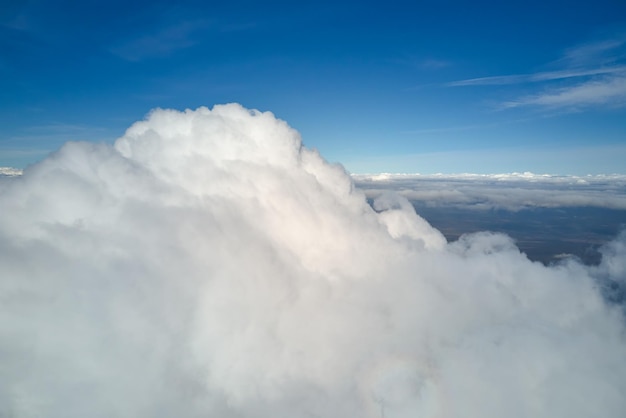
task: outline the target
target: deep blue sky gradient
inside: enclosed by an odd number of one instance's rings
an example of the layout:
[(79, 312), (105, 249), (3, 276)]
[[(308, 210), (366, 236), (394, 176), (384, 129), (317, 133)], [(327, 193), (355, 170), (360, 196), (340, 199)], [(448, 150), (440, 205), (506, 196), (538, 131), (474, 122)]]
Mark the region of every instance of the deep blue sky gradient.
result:
[(317, 148), (328, 160), (341, 162), (352, 172), (469, 172), (484, 173), (529, 171), (559, 174), (626, 173), (626, 5), (625, 1), (563, 2), (529, 1), (522, 2), (400, 1), (380, 2), (239, 2), (11, 1), (0, 7), (0, 166), (23, 167), (40, 159), (67, 140), (112, 141), (154, 107), (191, 108), (229, 102), (272, 112), (301, 132), (305, 145)]

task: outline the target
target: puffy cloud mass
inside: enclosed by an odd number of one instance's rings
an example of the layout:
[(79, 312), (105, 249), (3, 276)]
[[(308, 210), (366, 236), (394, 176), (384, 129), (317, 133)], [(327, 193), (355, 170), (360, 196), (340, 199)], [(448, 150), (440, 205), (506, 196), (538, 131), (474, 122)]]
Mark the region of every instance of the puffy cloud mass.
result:
[(303, 146), (297, 132), (273, 116), (233, 104), (189, 111), (155, 110), (113, 144), (69, 143), (47, 159), (0, 183), (0, 416), (13, 417), (455, 417), (621, 417), (626, 409), (626, 344), (622, 299), (613, 290), (624, 288), (626, 235), (606, 247), (602, 264), (591, 269), (572, 260), (550, 267), (530, 262), (506, 235), (485, 233), (469, 235), (449, 244), (398, 194), (384, 193), (370, 206), (342, 167), (325, 162), (318, 153)]

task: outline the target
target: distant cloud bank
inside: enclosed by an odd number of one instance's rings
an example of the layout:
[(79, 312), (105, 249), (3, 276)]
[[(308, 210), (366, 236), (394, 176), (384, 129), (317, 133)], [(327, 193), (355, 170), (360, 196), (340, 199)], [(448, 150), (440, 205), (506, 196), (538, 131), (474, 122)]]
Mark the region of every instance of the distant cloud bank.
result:
[(22, 171), (23, 170), (10, 167), (0, 167), (0, 176), (3, 176), (10, 177), (22, 175)]
[(410, 200), (434, 206), (441, 205), (454, 205), (477, 209), (500, 208), (516, 210), (528, 207), (560, 207), (587, 206), (626, 210), (626, 175), (560, 176), (525, 172), (520, 173), (481, 175), (477, 174), (440, 174), (436, 175), (400, 174), (352, 175), (353, 179), (358, 187), (363, 189), (368, 197), (373, 198), (387, 191), (394, 191)]
[[(50, 417), (354, 417), (587, 418), (591, 416), (621, 418), (626, 408), (626, 345), (623, 297), (626, 280), (626, 234), (604, 247), (602, 263), (592, 268), (570, 259), (549, 268), (529, 261), (506, 235), (483, 232), (466, 236), (450, 243), (415, 212), (407, 198), (472, 201), (478, 193), (489, 194), (488, 204), (548, 204), (568, 188), (580, 187), (587, 202), (624, 179), (583, 178), (578, 180), (526, 176), (476, 179), (407, 177), (404, 189), (395, 176), (356, 178), (358, 188), (341, 166), (327, 163), (318, 153), (303, 146), (298, 133), (273, 115), (233, 104), (180, 112), (160, 109), (130, 127), (114, 145), (72, 142), (17, 176), (3, 178), (0, 190), (0, 345), (0, 417)], [(365, 193), (383, 191), (370, 206)], [(529, 184), (552, 188), (542, 195)], [(579, 192), (561, 195), (565, 202)]]

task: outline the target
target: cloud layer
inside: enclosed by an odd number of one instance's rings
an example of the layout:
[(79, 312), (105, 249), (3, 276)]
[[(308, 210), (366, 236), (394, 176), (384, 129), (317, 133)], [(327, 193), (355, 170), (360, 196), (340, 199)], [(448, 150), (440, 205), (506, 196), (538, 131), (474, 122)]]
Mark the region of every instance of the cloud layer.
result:
[(320, 417), (589, 417), (620, 417), (626, 409), (626, 344), (620, 298), (609, 298), (600, 290), (621, 287), (626, 275), (623, 267), (625, 236), (606, 248), (603, 263), (592, 270), (573, 261), (549, 268), (528, 261), (507, 236), (479, 232), (448, 244), (399, 194), (385, 193), (371, 207), (341, 166), (327, 164), (317, 153), (302, 146), (298, 133), (271, 114), (247, 110), (235, 104), (187, 111), (154, 110), (145, 121), (135, 123), (113, 146), (72, 142), (19, 177), (4, 178), (0, 190), (0, 296), (2, 300), (0, 320), (0, 416), (21, 417), (243, 417), (315, 416)]
[(0, 167), (0, 177), (7, 177), (18, 176), (22, 174), (22, 170), (9, 167)]
[(520, 173), (481, 175), (477, 174), (437, 175), (399, 174), (352, 175), (356, 185), (363, 190), (370, 199), (391, 191), (399, 194), (410, 200), (433, 206), (443, 205), (461, 206), (465, 208), (484, 209), (496, 208), (514, 210), (536, 207), (599, 207), (613, 209), (626, 210), (626, 175), (611, 175), (562, 176), (527, 173)]

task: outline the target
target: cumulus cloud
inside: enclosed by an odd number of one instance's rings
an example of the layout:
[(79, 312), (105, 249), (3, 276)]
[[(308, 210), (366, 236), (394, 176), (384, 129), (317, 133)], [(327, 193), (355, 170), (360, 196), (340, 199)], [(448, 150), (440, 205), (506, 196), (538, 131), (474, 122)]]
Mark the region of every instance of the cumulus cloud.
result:
[(609, 261), (623, 258), (624, 246), (614, 245), (606, 251), (606, 269), (592, 270), (571, 260), (550, 268), (529, 261), (504, 234), (479, 233), (449, 244), (417, 214), (402, 196), (387, 192), (370, 206), (341, 166), (328, 164), (318, 153), (303, 146), (297, 132), (268, 112), (250, 111), (234, 104), (190, 111), (155, 110), (144, 120), (133, 125), (113, 146), (72, 142), (19, 176), (4, 179), (0, 195), (0, 296), (2, 300), (0, 320), (0, 417), (98, 417), (281, 417), (285, 416), (350, 417), (589, 417), (620, 417), (626, 409), (626, 343), (620, 307), (603, 296), (598, 280), (613, 280), (624, 269)]

